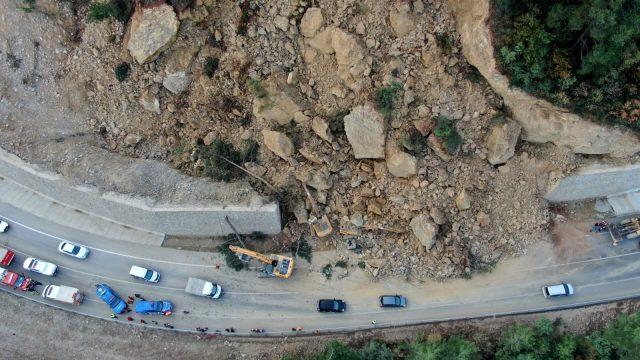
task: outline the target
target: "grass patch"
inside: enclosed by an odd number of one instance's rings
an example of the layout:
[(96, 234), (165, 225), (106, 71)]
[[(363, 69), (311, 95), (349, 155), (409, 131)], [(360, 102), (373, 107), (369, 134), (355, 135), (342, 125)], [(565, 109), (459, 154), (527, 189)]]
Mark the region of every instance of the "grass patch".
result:
[(115, 67), (114, 71), (116, 78), (119, 82), (123, 82), (128, 76), (130, 72), (130, 66), (127, 62), (123, 62), (121, 63)]
[(207, 57), (205, 61), (204, 70), (205, 75), (210, 78), (212, 78), (218, 68), (219, 64), (219, 59), (212, 57)]
[(332, 278), (333, 269), (333, 266), (330, 264), (326, 264), (322, 269), (322, 273), (328, 281), (329, 280)]
[(402, 90), (402, 84), (395, 82), (389, 86), (378, 89), (376, 95), (376, 102), (380, 111), (386, 116), (390, 115), (394, 108), (395, 100), (397, 96), (399, 91)]

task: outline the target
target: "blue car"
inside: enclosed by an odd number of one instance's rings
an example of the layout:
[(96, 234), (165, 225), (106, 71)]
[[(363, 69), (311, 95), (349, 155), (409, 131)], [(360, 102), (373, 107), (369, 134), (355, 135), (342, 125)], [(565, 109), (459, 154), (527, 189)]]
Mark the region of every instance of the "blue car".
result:
[(119, 314), (125, 311), (127, 305), (117, 293), (106, 284), (97, 284), (96, 287), (96, 293), (103, 301), (109, 305), (114, 313)]
[(137, 303), (135, 307), (135, 312), (142, 314), (161, 314), (167, 316), (171, 315), (173, 308), (173, 304), (169, 301), (164, 300), (154, 301), (150, 301), (142, 300)]

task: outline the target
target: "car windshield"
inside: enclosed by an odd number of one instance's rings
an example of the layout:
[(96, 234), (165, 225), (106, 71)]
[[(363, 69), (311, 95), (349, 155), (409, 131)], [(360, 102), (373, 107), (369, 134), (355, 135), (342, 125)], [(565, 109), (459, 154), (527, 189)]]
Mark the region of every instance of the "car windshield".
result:
[(66, 243), (63, 247), (63, 249), (64, 251), (72, 254), (77, 255), (79, 251), (79, 247), (69, 243)]
[(153, 275), (153, 271), (151, 270), (147, 270), (145, 275), (145, 279), (150, 280), (151, 280)]

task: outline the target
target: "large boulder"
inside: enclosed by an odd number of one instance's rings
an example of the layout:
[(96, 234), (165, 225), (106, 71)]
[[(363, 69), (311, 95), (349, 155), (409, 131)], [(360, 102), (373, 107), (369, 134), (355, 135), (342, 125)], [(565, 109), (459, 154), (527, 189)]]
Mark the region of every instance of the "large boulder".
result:
[(311, 38), (315, 36), (317, 32), (322, 26), (324, 22), (321, 9), (316, 7), (312, 7), (307, 9), (304, 15), (301, 20), (300, 25), (300, 31), (303, 36)]
[(335, 52), (335, 55), (338, 66), (338, 75), (350, 89), (356, 91), (362, 87), (363, 76), (367, 70), (367, 65), (365, 59), (365, 53), (363, 48), (358, 41), (356, 37), (336, 27), (332, 33), (331, 44)]
[(493, 127), (490, 134), (487, 139), (487, 144), (488, 154), (487, 159), (492, 165), (503, 164), (515, 154), (515, 147), (522, 128), (519, 124), (511, 120), (507, 120), (506, 122)]
[(431, 221), (428, 215), (420, 214), (412, 219), (410, 222), (410, 227), (412, 231), (416, 237), (424, 247), (428, 250), (434, 245), (436, 237), (438, 233), (438, 225)]
[(253, 102), (253, 113), (257, 119), (263, 119), (269, 121), (273, 121), (280, 125), (285, 125), (292, 121), (296, 113), (300, 111), (300, 107), (284, 92), (274, 91), (269, 91), (267, 95), (263, 97), (256, 97)]
[(135, 11), (130, 20), (128, 32), (125, 41), (125, 45), (131, 55), (139, 64), (143, 64), (152, 61), (163, 51), (170, 47), (176, 37), (179, 25), (177, 17), (172, 7), (166, 4), (161, 4), (148, 7), (137, 6)]
[(198, 51), (198, 47), (194, 46), (180, 46), (173, 50), (168, 59), (165, 68), (165, 76), (163, 80), (163, 86), (173, 93), (178, 94), (186, 90), (191, 80), (190, 68), (194, 58)]
[(615, 157), (624, 157), (632, 155), (640, 151), (640, 139), (630, 130), (596, 124), (566, 110), (556, 107), (547, 101), (535, 98), (519, 88), (510, 86), (509, 79), (499, 71), (495, 58), (489, 19), (491, 12), (491, 0), (448, 0), (456, 19), (456, 24), (463, 48), (463, 52), (468, 62), (477, 68), (496, 93), (500, 95), (513, 114), (513, 118), (522, 126), (523, 140), (536, 143), (552, 142), (558, 146), (567, 147), (576, 153), (593, 154), (608, 154)]
[(407, 153), (401, 151), (397, 151), (386, 158), (386, 162), (389, 172), (393, 175), (397, 177), (409, 177), (417, 174), (417, 159), (413, 156)]
[(406, 35), (412, 31), (415, 27), (415, 22), (410, 10), (411, 10), (409, 3), (400, 3), (390, 11), (389, 18), (390, 24), (393, 30), (397, 37), (402, 37)]
[(268, 149), (278, 156), (285, 160), (290, 160), (295, 150), (293, 144), (289, 138), (284, 134), (280, 132), (267, 130), (262, 130), (263, 139), (264, 143)]
[(344, 117), (344, 126), (346, 135), (349, 142), (353, 149), (354, 155), (356, 159), (371, 158), (384, 158), (385, 133), (383, 116), (369, 104), (358, 106), (352, 109), (350, 113)]

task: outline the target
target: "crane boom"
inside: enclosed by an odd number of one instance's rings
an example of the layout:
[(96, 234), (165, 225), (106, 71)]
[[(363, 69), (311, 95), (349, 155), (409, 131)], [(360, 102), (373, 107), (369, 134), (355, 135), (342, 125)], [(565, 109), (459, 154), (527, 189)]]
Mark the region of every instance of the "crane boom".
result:
[(229, 245), (230, 250), (237, 254), (243, 254), (249, 256), (267, 264), (266, 269), (270, 269), (269, 274), (272, 276), (283, 278), (289, 278), (293, 271), (294, 262), (293, 258), (281, 255), (272, 254), (269, 256), (250, 250), (233, 245)]

